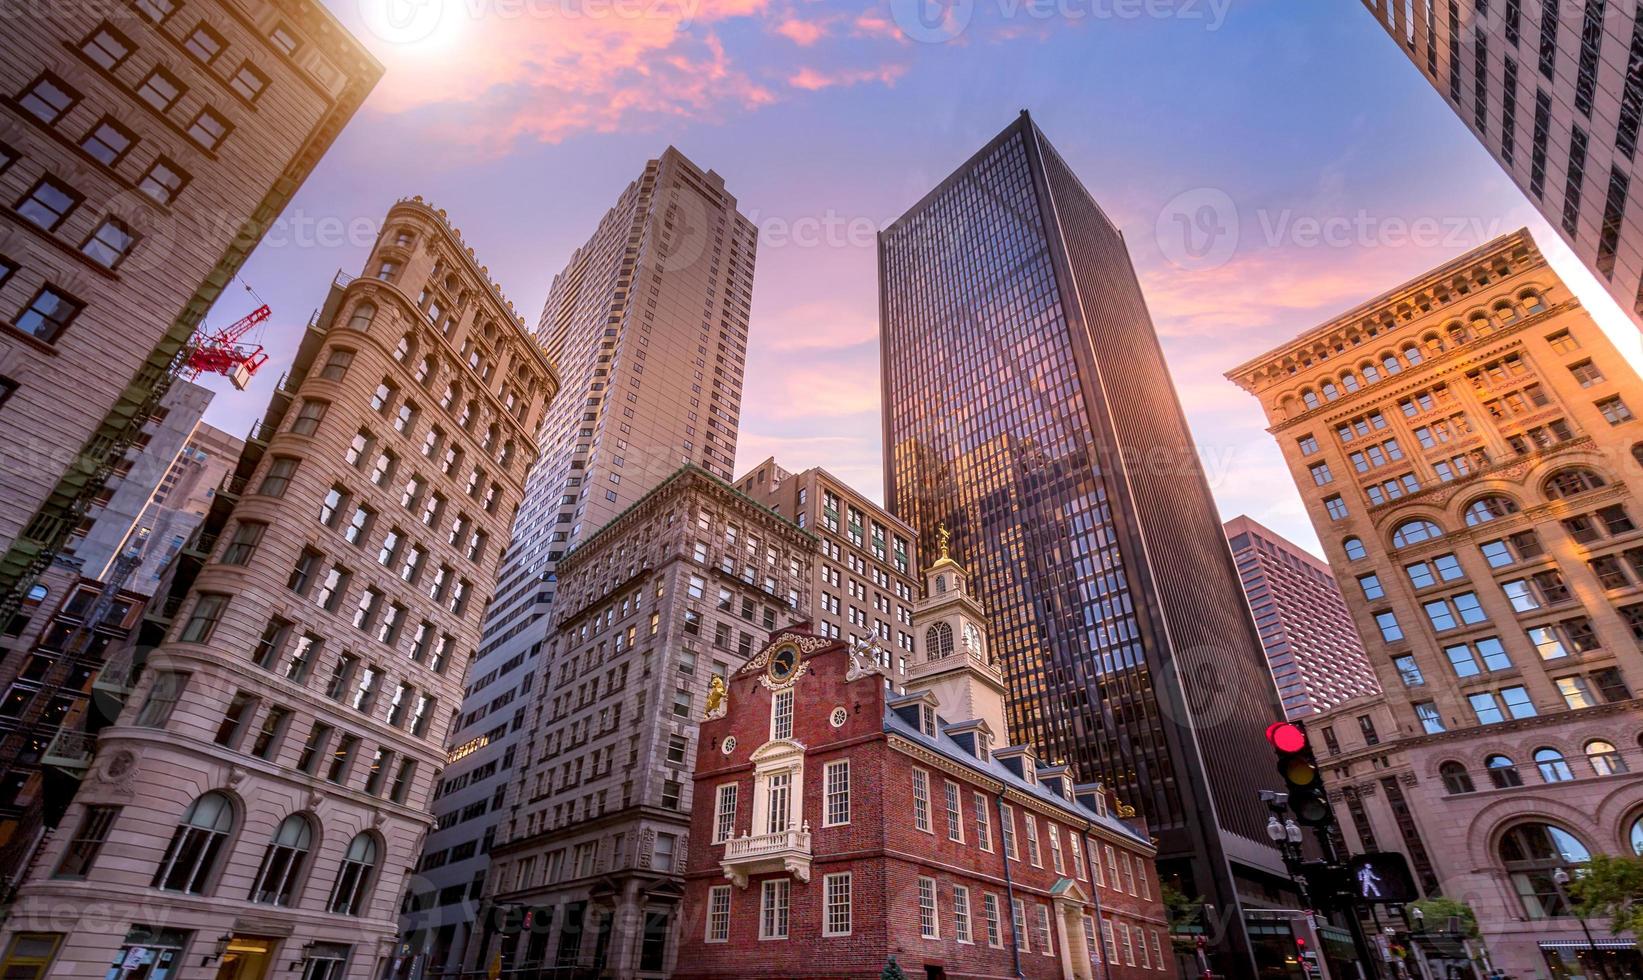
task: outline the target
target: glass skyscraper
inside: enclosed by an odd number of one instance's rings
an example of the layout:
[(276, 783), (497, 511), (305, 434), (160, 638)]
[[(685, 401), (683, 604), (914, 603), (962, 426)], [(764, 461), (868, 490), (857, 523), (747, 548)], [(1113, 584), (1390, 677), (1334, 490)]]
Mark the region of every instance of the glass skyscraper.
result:
[[(950, 529), (953, 554), (972, 570), (976, 591), (989, 612), (1010, 688), (1009, 726), (1046, 760), (1070, 763), (1082, 780), (1104, 781), (1161, 836), (1161, 869), (1222, 911), (1239, 907), (1237, 880), (1271, 886), (1278, 856), (1266, 845), (1266, 811), (1256, 792), (1277, 782), (1263, 728), (1280, 715), (1273, 683), (1206, 483), (1121, 235), (1025, 113), (880, 235), (882, 380), (885, 409), (886, 492), (891, 511), (921, 530), (923, 549), (933, 548), (938, 524)], [(1227, 935), (1231, 955), (1245, 956), (1241, 928)]]

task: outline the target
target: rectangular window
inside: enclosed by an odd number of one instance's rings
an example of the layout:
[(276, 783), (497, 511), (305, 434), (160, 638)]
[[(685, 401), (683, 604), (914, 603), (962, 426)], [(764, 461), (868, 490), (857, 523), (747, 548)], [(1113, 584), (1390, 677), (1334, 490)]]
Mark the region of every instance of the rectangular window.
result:
[(1047, 906), (1040, 904), (1035, 904), (1035, 932), (1041, 954), (1048, 956), (1053, 955), (1049, 911)]
[(187, 622), (177, 638), (178, 642), (193, 643), (205, 643), (209, 641), (230, 599), (226, 594), (214, 593), (200, 593)]
[(849, 824), (851, 817), (850, 779), (850, 764), (848, 759), (831, 761), (824, 766), (825, 804), (823, 826), (835, 826)]
[(1015, 947), (1023, 952), (1030, 952), (1030, 941), (1027, 934), (1027, 926), (1023, 901), (1021, 898), (1011, 899), (1012, 925)]
[(178, 102), (186, 90), (185, 86), (173, 75), (162, 68), (155, 68), (144, 80), (135, 92), (138, 97), (158, 112), (163, 114)]
[(793, 728), (794, 691), (790, 688), (775, 693), (772, 702), (772, 739), (792, 739)]
[(918, 830), (933, 833), (930, 814), (929, 777), (925, 770), (915, 769), (912, 772), (912, 788), (913, 810), (915, 826)]
[(105, 165), (111, 167), (117, 166), (138, 139), (133, 132), (112, 118), (105, 116), (81, 141), (80, 146), (86, 153)]
[(760, 940), (783, 940), (788, 939), (790, 883), (788, 878), (765, 880), (762, 885), (761, 904)]
[(852, 881), (850, 873), (828, 874), (824, 878), (825, 909), (822, 936), (848, 936), (852, 930), (852, 900), (851, 887)]
[(1019, 860), (1014, 829), (1014, 818), (1013, 809), (1007, 805), (1001, 805), (1001, 834), (1007, 858), (1011, 860)]
[(55, 878), (80, 879), (87, 877), (120, 811), (120, 806), (100, 805), (87, 805), (84, 810), (79, 823), (54, 874)]
[(949, 780), (945, 782), (945, 803), (947, 823), (947, 832), (950, 840), (958, 842), (964, 842), (959, 787), (957, 783)]
[(42, 177), (16, 205), (17, 214), (46, 231), (55, 231), (83, 200), (83, 196), (67, 185), (51, 177)]
[(963, 886), (954, 886), (953, 903), (955, 927), (954, 934), (958, 942), (968, 944), (973, 942), (971, 931), (969, 895), (969, 889)]
[(1042, 856), (1039, 842), (1037, 820), (1031, 813), (1024, 814), (1025, 828), (1030, 863), (1035, 867), (1042, 867)]
[(983, 895), (983, 913), (986, 941), (990, 947), (1002, 948), (1000, 912), (998, 895), (987, 893)]
[(731, 889), (729, 885), (710, 887), (709, 894), (707, 924), (705, 942), (714, 943), (728, 942), (730, 921)]
[(136, 727), (162, 728), (169, 719), (187, 684), (190, 674), (186, 672), (170, 671), (161, 671), (156, 674), (145, 701), (134, 721)]
[[(20, 106), (43, 123), (53, 125), (69, 112), (80, 100), (80, 93), (56, 76), (46, 73), (39, 76), (18, 100)], [(110, 48), (110, 53), (118, 50)]]
[(18, 317), (15, 324), (18, 330), (48, 343), (54, 343), (71, 324), (83, 308), (84, 304), (52, 286), (45, 286), (39, 290), (29, 304)]
[(974, 811), (974, 820), (976, 828), (976, 842), (981, 851), (992, 852), (990, 825), (990, 807), (987, 797), (981, 793), (973, 793)]
[(240, 96), (248, 102), (255, 102), (266, 89), (269, 81), (267, 77), (249, 62), (244, 62), (229, 81), (230, 87)]
[(190, 176), (172, 161), (162, 156), (152, 164), (139, 182), (138, 189), (158, 203), (170, 205), (191, 180)]
[(936, 899), (936, 883), (933, 878), (920, 876), (917, 881), (921, 936), (930, 939), (940, 938)]
[(232, 749), (237, 748), (255, 710), (259, 700), (254, 696), (242, 690), (233, 696), (215, 735), (214, 740), (216, 744)]

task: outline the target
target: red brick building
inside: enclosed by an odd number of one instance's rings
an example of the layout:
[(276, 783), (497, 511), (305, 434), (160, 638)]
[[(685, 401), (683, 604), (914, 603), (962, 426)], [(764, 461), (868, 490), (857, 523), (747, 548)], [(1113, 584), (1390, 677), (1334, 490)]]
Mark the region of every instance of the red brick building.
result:
[(828, 640), (799, 629), (780, 630), (712, 696), (700, 731), (677, 977), (877, 977), (892, 955), (909, 977), (1150, 978), (1176, 976), (1154, 867), (1155, 849), (1137, 820), (1120, 820), (1101, 786), (1074, 785), (1067, 766), (1041, 766), (1026, 747), (1003, 746), (1003, 681), (989, 654), (981, 611), (965, 590), (965, 571), (945, 555), (928, 571), (917, 617), (919, 643), (904, 692), (893, 691), (872, 642)]

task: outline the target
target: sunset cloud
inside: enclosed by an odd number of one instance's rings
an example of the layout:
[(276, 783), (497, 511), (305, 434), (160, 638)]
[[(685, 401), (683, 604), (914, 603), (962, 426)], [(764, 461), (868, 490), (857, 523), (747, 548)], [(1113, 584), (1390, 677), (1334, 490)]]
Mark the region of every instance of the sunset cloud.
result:
[(877, 82), (892, 86), (906, 71), (905, 65), (888, 64), (874, 68), (827, 71), (811, 67), (803, 67), (788, 77), (788, 83), (793, 87), (809, 91), (816, 91), (837, 86), (851, 86), (863, 83)]
[(780, 23), (775, 29), (776, 33), (788, 38), (796, 44), (807, 47), (813, 45), (828, 34), (828, 27), (819, 21), (802, 20), (797, 18), (788, 18)]

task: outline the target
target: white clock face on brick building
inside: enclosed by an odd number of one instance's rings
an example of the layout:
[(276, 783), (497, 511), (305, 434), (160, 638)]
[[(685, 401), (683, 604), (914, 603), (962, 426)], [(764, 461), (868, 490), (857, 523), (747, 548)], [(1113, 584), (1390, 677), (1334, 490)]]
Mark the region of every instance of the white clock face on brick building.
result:
[(772, 680), (780, 683), (789, 680), (793, 675), (798, 665), (799, 655), (797, 648), (792, 646), (782, 646), (772, 653), (769, 666), (769, 675)]

